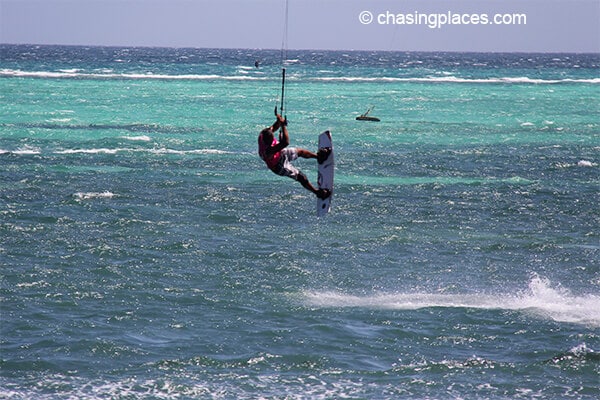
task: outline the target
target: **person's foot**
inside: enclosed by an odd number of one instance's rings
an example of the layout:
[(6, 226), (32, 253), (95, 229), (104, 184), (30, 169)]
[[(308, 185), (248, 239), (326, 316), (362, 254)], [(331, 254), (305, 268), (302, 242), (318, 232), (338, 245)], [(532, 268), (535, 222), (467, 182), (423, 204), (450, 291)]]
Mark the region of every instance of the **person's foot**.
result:
[(318, 163), (321, 164), (325, 161), (326, 161), (329, 156), (331, 153), (331, 148), (327, 147), (328, 148), (321, 148), (318, 150), (317, 157)]
[(316, 195), (318, 198), (323, 200), (331, 196), (331, 192), (329, 189), (321, 188), (320, 190), (319, 188), (316, 194)]

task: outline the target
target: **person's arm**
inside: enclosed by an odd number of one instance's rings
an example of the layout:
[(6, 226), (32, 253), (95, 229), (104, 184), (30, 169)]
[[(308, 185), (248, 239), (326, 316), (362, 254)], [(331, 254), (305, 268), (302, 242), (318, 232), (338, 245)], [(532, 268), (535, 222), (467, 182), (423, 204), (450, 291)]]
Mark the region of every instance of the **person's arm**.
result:
[(285, 120), (281, 115), (277, 114), (276, 115), (277, 119), (275, 122), (271, 127), (273, 132), (275, 132), (283, 126), (286, 125), (286, 121)]
[(279, 134), (279, 139), (280, 143), (285, 143), (285, 146), (281, 147), (284, 148), (288, 146), (290, 142), (289, 138), (289, 134), (287, 128), (287, 122), (281, 115), (277, 115), (277, 122), (278, 122), (281, 129), (280, 136)]
[(279, 137), (280, 139), (277, 145), (270, 147), (266, 149), (266, 154), (271, 155), (276, 153), (287, 147), (290, 143), (289, 139), (289, 135), (285, 121), (285, 120), (281, 115), (277, 115), (277, 120), (273, 126), (273, 128), (277, 127), (282, 129)]

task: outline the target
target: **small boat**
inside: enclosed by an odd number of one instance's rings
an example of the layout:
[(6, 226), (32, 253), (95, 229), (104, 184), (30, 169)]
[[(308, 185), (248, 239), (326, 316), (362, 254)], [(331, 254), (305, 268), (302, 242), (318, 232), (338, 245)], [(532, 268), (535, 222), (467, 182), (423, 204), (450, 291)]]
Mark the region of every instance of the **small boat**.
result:
[(368, 116), (362, 115), (357, 117), (356, 116), (356, 120), (363, 121), (368, 121), (379, 122), (380, 120), (379, 118), (375, 117)]
[(368, 116), (369, 112), (375, 107), (370, 107), (365, 113), (357, 117), (356, 116), (356, 120), (361, 121), (368, 121), (379, 122), (380, 120), (379, 118), (371, 116)]

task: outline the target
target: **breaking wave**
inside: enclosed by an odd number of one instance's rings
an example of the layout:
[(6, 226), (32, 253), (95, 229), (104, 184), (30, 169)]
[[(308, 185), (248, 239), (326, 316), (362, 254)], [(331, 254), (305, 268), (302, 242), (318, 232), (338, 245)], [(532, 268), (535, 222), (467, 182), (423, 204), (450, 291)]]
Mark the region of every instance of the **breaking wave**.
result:
[(424, 83), (455, 83), (488, 84), (547, 84), (576, 83), (600, 84), (600, 78), (582, 79), (575, 79), (571, 78), (563, 79), (538, 79), (526, 77), (500, 77), (478, 78), (467, 78), (451, 76), (445, 76), (441, 77), (324, 77), (314, 78), (314, 80), (324, 81), (371, 82), (391, 82)]
[[(88, 79), (157, 80), (176, 80), (199, 81), (214, 80), (237, 81), (255, 81), (278, 80), (279, 76), (250, 75), (245, 71), (239, 75), (199, 74), (155, 74), (150, 72), (142, 73), (116, 73), (111, 70), (104, 72), (85, 72), (75, 69), (52, 71), (27, 71), (16, 69), (0, 69), (0, 77), (40, 78), (44, 79)], [(489, 77), (483, 78), (447, 76), (401, 77), (386, 76), (374, 77), (348, 76), (328, 76), (306, 77), (299, 74), (293, 74), (287, 78), (291, 80), (301, 80), (306, 79), (310, 81), (325, 82), (382, 82), (431, 83), (460, 83), (483, 84), (560, 84), (564, 83), (571, 84), (579, 83), (588, 84), (600, 84), (600, 78), (593, 78), (577, 79), (573, 78), (557, 79), (544, 79), (525, 77)]]
[(108, 72), (100, 73), (84, 72), (75, 69), (71, 70), (47, 71), (28, 71), (9, 69), (0, 69), (0, 77), (42, 78), (51, 79), (99, 79), (148, 80), (242, 80), (267, 80), (268, 78), (259, 76), (237, 75), (197, 74), (168, 74), (140, 73), (120, 73)]

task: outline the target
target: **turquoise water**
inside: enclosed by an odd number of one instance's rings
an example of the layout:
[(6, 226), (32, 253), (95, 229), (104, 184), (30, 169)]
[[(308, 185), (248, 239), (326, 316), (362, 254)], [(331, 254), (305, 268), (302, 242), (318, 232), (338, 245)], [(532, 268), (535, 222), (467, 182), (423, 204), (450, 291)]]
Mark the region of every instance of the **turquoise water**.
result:
[[(255, 152), (258, 130), (274, 121), (273, 109), (279, 100), (281, 59), (277, 51), (4, 46), (0, 46), (0, 225), (1, 297), (0, 398), (369, 398), (597, 398), (600, 394), (600, 193), (600, 59), (598, 55), (448, 54), (289, 51), (287, 63), (286, 106), (292, 145), (315, 150), (318, 132), (332, 130), (336, 152), (336, 185), (331, 214), (317, 220), (315, 198), (296, 183), (268, 172)], [(380, 124), (354, 121), (370, 105)], [(301, 160), (296, 164), (316, 182), (315, 161)]]

